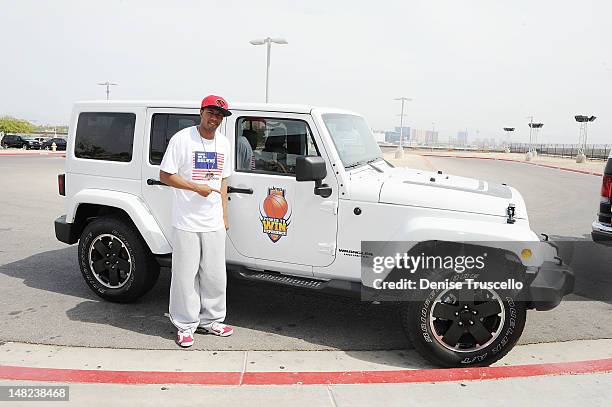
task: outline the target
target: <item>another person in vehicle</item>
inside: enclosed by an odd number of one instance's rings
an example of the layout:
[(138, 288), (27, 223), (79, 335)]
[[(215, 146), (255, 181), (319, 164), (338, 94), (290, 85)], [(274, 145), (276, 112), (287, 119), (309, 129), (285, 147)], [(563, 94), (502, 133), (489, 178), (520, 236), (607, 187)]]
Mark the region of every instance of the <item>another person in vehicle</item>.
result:
[(252, 131), (244, 129), (239, 137), (238, 137), (236, 145), (236, 150), (237, 170), (254, 170), (253, 153), (253, 149), (248, 138), (245, 133)]
[(171, 138), (160, 167), (160, 181), (174, 188), (173, 213), (174, 232), (169, 312), (171, 321), (177, 328), (177, 343), (182, 347), (191, 347), (194, 342), (194, 333), (198, 327), (216, 336), (230, 336), (234, 328), (223, 323), (226, 316), (226, 289), (227, 281), (225, 261), (225, 249), (226, 231), (229, 227), (227, 204), (227, 179), (231, 174), (231, 147), (228, 139), (217, 131), (224, 117), (231, 115), (226, 100), (220, 96), (210, 95), (202, 99), (200, 112), (201, 120), (199, 125), (186, 128), (178, 132)]

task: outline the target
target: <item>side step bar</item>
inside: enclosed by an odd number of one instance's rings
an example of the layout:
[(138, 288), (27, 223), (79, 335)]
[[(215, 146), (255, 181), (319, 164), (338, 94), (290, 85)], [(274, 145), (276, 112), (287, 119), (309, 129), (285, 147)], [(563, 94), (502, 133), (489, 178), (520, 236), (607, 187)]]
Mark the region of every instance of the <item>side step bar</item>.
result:
[(320, 292), (357, 298), (360, 298), (362, 286), (360, 282), (340, 280), (320, 280), (308, 278), (285, 275), (279, 273), (266, 271), (254, 271), (243, 268), (228, 267), (228, 272), (232, 272), (233, 276), (243, 280), (271, 283), (279, 285), (310, 289)]
[(320, 289), (326, 285), (327, 281), (311, 279), (300, 277), (285, 275), (279, 273), (265, 272), (253, 272), (245, 270), (242, 270), (237, 272), (241, 278), (256, 281), (262, 281), (279, 284), (303, 288)]

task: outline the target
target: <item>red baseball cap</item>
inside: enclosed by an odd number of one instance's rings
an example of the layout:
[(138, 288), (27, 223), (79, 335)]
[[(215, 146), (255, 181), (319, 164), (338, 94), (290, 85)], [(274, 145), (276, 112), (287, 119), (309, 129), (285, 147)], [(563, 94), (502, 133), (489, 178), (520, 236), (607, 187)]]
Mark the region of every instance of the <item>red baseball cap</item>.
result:
[(214, 95), (208, 95), (202, 100), (201, 105), (201, 109), (206, 107), (210, 108), (214, 108), (218, 110), (225, 116), (230, 116), (232, 113), (228, 110), (229, 106), (227, 102), (223, 97)]

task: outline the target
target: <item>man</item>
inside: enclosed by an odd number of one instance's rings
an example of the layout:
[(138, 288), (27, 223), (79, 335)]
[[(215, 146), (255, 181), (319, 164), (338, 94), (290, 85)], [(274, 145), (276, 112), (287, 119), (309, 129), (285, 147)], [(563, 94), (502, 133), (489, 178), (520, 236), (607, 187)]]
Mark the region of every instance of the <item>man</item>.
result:
[(232, 115), (224, 98), (210, 94), (202, 100), (200, 113), (201, 121), (199, 125), (183, 129), (171, 138), (160, 167), (160, 181), (174, 188), (173, 213), (173, 249), (169, 312), (171, 320), (178, 330), (177, 343), (182, 347), (191, 347), (194, 342), (193, 334), (198, 327), (216, 336), (230, 336), (233, 332), (233, 328), (223, 323), (226, 315), (226, 284), (225, 249), (226, 231), (229, 227), (227, 212), (227, 179), (231, 174), (230, 144), (227, 138), (216, 131), (225, 116)]
[(243, 130), (241, 135), (237, 140), (235, 155), (236, 154), (237, 169), (249, 171), (254, 169), (253, 160), (253, 150), (249, 141), (245, 133), (249, 132), (249, 130)]

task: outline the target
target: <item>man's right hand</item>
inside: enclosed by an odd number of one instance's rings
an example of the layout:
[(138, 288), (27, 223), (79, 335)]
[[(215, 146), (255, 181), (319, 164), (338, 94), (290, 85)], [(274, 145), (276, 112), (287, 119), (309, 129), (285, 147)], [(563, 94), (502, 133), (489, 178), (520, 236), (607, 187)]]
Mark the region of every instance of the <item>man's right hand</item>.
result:
[(221, 193), (220, 192), (220, 191), (209, 186), (205, 184), (194, 184), (194, 188), (193, 191), (204, 197), (206, 197), (213, 192)]
[(189, 190), (195, 192), (204, 197), (207, 197), (210, 193), (214, 192), (221, 193), (220, 190), (214, 189), (209, 186), (205, 184), (197, 184), (186, 180), (181, 177), (177, 174), (171, 174), (160, 170), (160, 181), (167, 185), (180, 189)]

